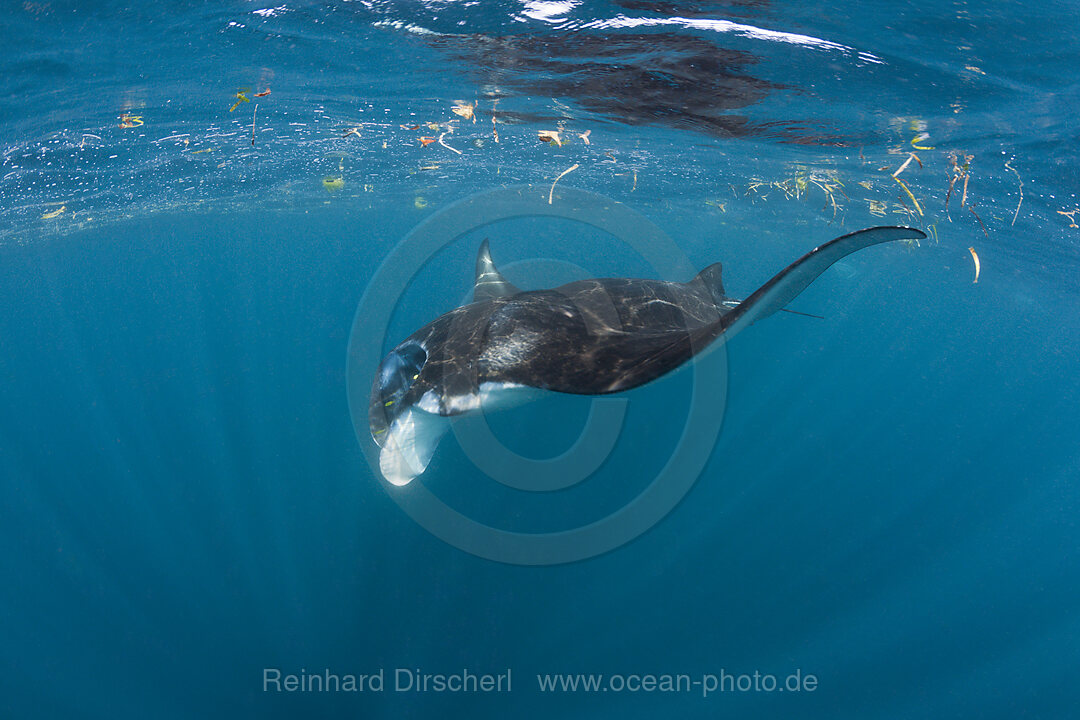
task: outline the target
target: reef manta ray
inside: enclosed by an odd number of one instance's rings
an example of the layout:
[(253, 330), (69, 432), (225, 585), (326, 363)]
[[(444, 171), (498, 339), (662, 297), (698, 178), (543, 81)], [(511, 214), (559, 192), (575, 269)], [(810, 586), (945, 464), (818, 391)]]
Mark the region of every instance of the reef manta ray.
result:
[(687, 283), (627, 278), (582, 280), (545, 290), (522, 291), (506, 280), (492, 262), (487, 239), (481, 245), (477, 260), (473, 302), (450, 311), (410, 335), (383, 359), (374, 379), (369, 408), (370, 432), (380, 448), (380, 470), (388, 482), (403, 486), (425, 471), (452, 415), (526, 402), (542, 391), (595, 395), (628, 391), (665, 375), (707, 348), (726, 341), (751, 324), (783, 308), (835, 262), (863, 248), (890, 241), (926, 238), (920, 230), (892, 226), (868, 228), (833, 239), (796, 260), (741, 302), (728, 297), (723, 287), (721, 262), (710, 265)]

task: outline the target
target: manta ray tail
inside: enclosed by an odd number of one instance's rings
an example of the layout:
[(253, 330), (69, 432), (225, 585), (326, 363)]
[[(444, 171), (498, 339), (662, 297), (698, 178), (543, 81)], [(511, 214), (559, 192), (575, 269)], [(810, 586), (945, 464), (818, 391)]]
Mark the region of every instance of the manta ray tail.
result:
[(720, 320), (721, 332), (729, 338), (747, 326), (780, 310), (803, 291), (829, 267), (849, 254), (873, 245), (902, 239), (922, 239), (927, 236), (921, 231), (905, 227), (883, 226), (861, 230), (839, 237), (812, 250), (777, 274)]

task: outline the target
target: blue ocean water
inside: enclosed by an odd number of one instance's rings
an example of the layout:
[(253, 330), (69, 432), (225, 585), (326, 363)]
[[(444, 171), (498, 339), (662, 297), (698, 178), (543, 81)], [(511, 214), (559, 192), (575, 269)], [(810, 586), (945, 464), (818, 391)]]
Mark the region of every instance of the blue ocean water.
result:
[[(0, 712), (4, 717), (621, 716), (856, 718), (1074, 716), (1080, 643), (1077, 476), (1080, 471), (1080, 239), (1078, 193), (1080, 57), (1075, 4), (870, 3), (722, 2), (495, 2), (15, 3), (4, 14), (0, 58), (0, 617)], [(626, 395), (620, 438), (594, 478), (553, 494), (513, 491), (484, 476), (458, 440), (445, 438), (425, 475), (399, 489), (380, 479), (350, 415), (348, 380), (376, 370), (347, 364), (350, 338), (376, 355), (470, 295), (474, 257), (484, 236), (504, 273), (522, 287), (547, 287), (574, 277), (657, 277), (661, 270), (621, 237), (560, 217), (522, 217), (466, 231), (419, 266), (381, 336), (354, 313), (387, 261), (418, 226), (482, 193), (504, 189), (564, 208), (573, 190), (598, 194), (666, 232), (695, 270), (722, 259), (728, 293), (743, 298), (808, 249), (852, 230), (890, 223), (922, 228), (928, 240), (866, 249), (828, 271), (790, 306), (825, 320), (778, 313), (731, 341), (715, 388), (716, 356)], [(646, 532), (612, 551), (565, 565), (526, 566), (480, 558), (430, 534), (401, 507), (423, 489), (487, 526), (534, 534), (572, 529), (611, 514), (646, 490), (684, 434), (694, 397), (711, 404), (724, 423), (686, 497)], [(589, 397), (549, 397), (489, 419), (502, 445), (523, 457), (551, 458), (573, 446), (592, 411)], [(398, 691), (397, 676), (509, 674), (509, 692)], [(384, 675), (384, 687), (361, 692), (278, 689), (267, 676)], [(541, 677), (596, 675), (597, 689), (543, 691)], [(798, 691), (766, 691), (759, 679), (799, 673)], [(641, 688), (645, 677), (686, 677), (686, 691)], [(756, 688), (706, 688), (710, 679), (757, 675)]]

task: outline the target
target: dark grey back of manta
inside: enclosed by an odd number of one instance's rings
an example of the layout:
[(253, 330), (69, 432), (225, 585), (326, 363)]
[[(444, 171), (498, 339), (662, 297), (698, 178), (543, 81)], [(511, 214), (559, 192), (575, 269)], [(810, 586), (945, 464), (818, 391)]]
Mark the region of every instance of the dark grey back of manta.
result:
[(381, 446), (380, 465), (386, 480), (402, 486), (425, 470), (451, 416), (526, 400), (538, 391), (596, 395), (630, 390), (665, 375), (721, 339), (726, 341), (747, 326), (783, 308), (837, 260), (866, 247), (895, 240), (925, 238), (921, 231), (904, 227), (876, 227), (841, 236), (805, 254), (741, 302), (726, 297), (718, 262), (685, 283), (640, 279), (589, 279), (547, 290), (521, 291), (506, 280), (495, 267), (485, 240), (478, 254), (473, 302), (450, 311), (409, 336), (383, 359), (373, 383), (368, 420), (373, 438)]

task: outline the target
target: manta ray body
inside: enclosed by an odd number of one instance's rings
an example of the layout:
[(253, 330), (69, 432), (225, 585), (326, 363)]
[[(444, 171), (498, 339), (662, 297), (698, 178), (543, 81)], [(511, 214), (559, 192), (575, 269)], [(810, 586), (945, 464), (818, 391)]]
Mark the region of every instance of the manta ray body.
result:
[(742, 329), (782, 309), (836, 261), (860, 249), (890, 241), (925, 238), (921, 231), (904, 227), (876, 227), (844, 235), (808, 252), (743, 300), (734, 300), (725, 294), (720, 263), (711, 264), (687, 283), (621, 278), (579, 280), (553, 289), (522, 291), (506, 280), (494, 265), (486, 239), (478, 252), (473, 302), (450, 311), (410, 335), (383, 359), (374, 379), (369, 408), (370, 431), (380, 450), (380, 469), (389, 483), (403, 486), (425, 471), (451, 416), (525, 402), (545, 391), (590, 395), (615, 393), (633, 389), (669, 373), (706, 349), (731, 339)]

